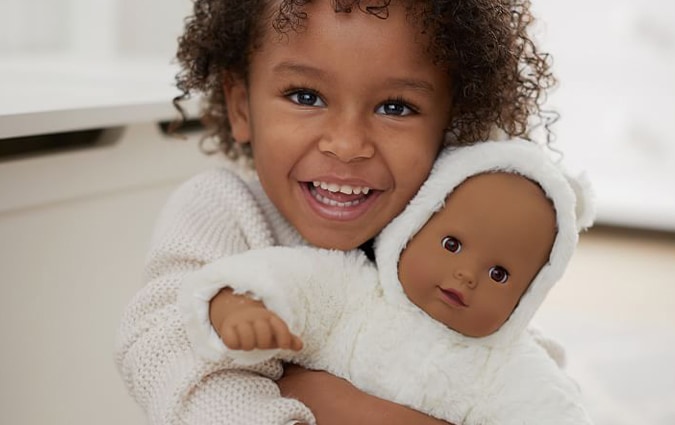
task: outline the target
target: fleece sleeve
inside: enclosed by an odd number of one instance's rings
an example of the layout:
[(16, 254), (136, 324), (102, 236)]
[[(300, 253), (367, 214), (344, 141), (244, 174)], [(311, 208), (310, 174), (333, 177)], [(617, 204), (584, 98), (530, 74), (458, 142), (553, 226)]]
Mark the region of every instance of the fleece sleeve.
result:
[(368, 270), (367, 259), (361, 252), (353, 251), (348, 253), (307, 247), (284, 247), (278, 246), (243, 252), (239, 254), (221, 258), (186, 276), (179, 295), (179, 304), (188, 335), (196, 354), (213, 362), (223, 358), (229, 358), (240, 364), (249, 365), (275, 358), (282, 352), (278, 349), (245, 351), (227, 349), (209, 322), (209, 300), (224, 286), (232, 288), (235, 293), (242, 293), (262, 301), (267, 308), (279, 315), (293, 333), (301, 337), (311, 350), (317, 339), (324, 341), (343, 310), (348, 298), (358, 296), (365, 284), (364, 272)]
[(186, 274), (222, 257), (273, 244), (268, 226), (243, 182), (224, 170), (214, 170), (190, 180), (175, 192), (161, 214), (147, 261), (146, 284), (131, 301), (123, 314), (116, 349), (116, 361), (121, 375), (131, 395), (145, 411), (150, 424), (180, 424), (285, 425), (294, 421), (315, 423), (311, 412), (297, 400), (282, 398), (274, 379), (280, 377), (283, 369), (278, 361), (269, 361), (249, 367), (235, 366), (228, 360), (208, 361), (194, 355), (177, 306), (177, 295)]

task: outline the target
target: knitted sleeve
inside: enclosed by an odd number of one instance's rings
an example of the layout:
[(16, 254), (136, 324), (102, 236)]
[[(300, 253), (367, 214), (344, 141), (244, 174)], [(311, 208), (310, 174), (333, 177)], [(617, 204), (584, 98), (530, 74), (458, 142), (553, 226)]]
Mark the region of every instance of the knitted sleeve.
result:
[(269, 225), (245, 184), (231, 173), (223, 170), (213, 170), (193, 178), (178, 189), (172, 196), (160, 216), (146, 264), (146, 285), (136, 294), (123, 314), (116, 350), (116, 362), (129, 392), (145, 411), (151, 424), (181, 424), (284, 425), (293, 421), (315, 423), (311, 411), (298, 401), (282, 398), (273, 379), (281, 377), (282, 369), (280, 362), (270, 361), (245, 368), (235, 367), (228, 361), (205, 361), (193, 355), (177, 306), (177, 293), (185, 275), (221, 257), (274, 244)]

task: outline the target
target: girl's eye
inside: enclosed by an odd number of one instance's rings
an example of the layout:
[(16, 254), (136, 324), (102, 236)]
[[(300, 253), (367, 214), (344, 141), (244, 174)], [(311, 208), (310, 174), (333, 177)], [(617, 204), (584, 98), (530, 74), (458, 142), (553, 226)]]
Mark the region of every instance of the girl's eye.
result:
[(377, 108), (376, 113), (384, 115), (401, 116), (406, 116), (412, 114), (416, 112), (413, 108), (409, 106), (404, 102), (400, 100), (396, 100), (392, 101), (388, 101), (384, 103)]
[(291, 101), (297, 104), (305, 106), (324, 107), (325, 104), (318, 94), (313, 91), (309, 90), (296, 90), (286, 95)]
[(442, 245), (444, 249), (451, 252), (456, 254), (460, 252), (462, 248), (461, 242), (456, 238), (451, 236), (447, 236), (442, 239)]
[(492, 280), (498, 283), (502, 284), (506, 283), (509, 277), (509, 273), (506, 269), (501, 266), (492, 266), (489, 271), (489, 275)]

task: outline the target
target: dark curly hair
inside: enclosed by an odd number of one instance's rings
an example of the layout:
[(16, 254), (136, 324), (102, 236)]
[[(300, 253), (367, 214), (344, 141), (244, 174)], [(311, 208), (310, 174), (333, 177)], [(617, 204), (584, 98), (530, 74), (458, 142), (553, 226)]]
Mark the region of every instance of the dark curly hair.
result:
[[(549, 55), (539, 51), (527, 31), (533, 21), (529, 0), (400, 0), (405, 6), (410, 20), (430, 37), (429, 52), (437, 63), (447, 68), (454, 88), (449, 144), (467, 144), (486, 140), (496, 127), (509, 136), (533, 139), (533, 128), (544, 125), (547, 141), (553, 136), (549, 128), (557, 114), (541, 110), (547, 90), (555, 84)], [(248, 145), (235, 144), (231, 135), (222, 85), (224, 76), (230, 75), (246, 79), (250, 54), (258, 47), (262, 33), (269, 24), (279, 33), (301, 30), (307, 16), (302, 8), (312, 0), (194, 0), (194, 14), (186, 19), (185, 32), (179, 39), (177, 59), (183, 69), (176, 77), (177, 87), (184, 93), (173, 101), (181, 113), (180, 101), (189, 98), (193, 92), (205, 94), (202, 119), (208, 130), (207, 136), (215, 137), (219, 149), (232, 158), (251, 155)], [(386, 19), (391, 1), (332, 0), (336, 13), (350, 13), (355, 9)], [(277, 6), (270, 11), (272, 2)]]

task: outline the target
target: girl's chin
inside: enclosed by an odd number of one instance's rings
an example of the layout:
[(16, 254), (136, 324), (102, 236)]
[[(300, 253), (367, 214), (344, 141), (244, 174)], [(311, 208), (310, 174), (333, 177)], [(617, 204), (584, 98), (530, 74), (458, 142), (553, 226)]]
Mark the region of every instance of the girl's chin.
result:
[(368, 239), (358, 238), (359, 235), (352, 235), (351, 232), (339, 230), (335, 228), (329, 229), (323, 229), (313, 226), (302, 229), (298, 229), (302, 236), (310, 245), (318, 248), (339, 250), (346, 251), (358, 248), (361, 245)]

